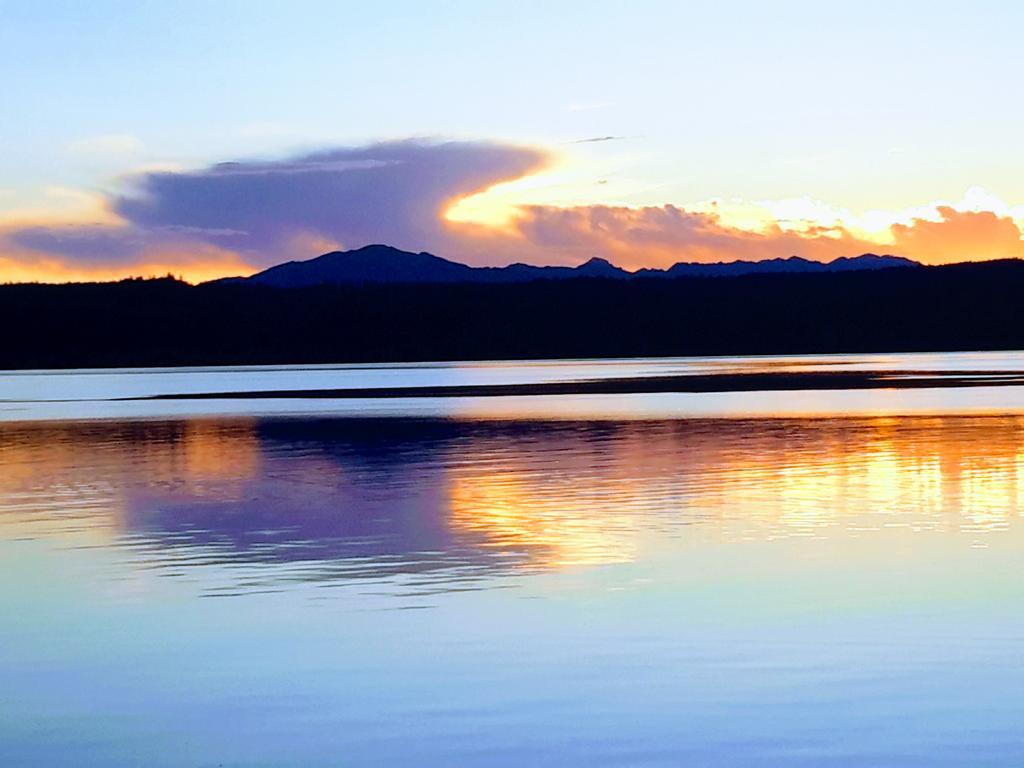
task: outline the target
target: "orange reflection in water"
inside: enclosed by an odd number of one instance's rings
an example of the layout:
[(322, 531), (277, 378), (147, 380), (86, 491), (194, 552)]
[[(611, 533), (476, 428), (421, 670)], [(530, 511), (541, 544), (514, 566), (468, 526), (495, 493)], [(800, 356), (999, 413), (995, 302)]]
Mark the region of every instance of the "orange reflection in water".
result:
[(747, 435), (747, 448), (733, 456), (719, 482), (700, 483), (692, 503), (716, 511), (725, 535), (765, 537), (820, 534), (832, 527), (858, 531), (895, 527), (972, 531), (1005, 529), (1019, 514), (1024, 478), (1024, 422), (1018, 417), (932, 418), (888, 418), (787, 422), (757, 439), (753, 433)]
[(579, 504), (586, 501), (570, 492), (551, 494), (537, 484), (512, 473), (493, 474), (458, 478), (449, 490), (450, 525), (457, 533), (482, 536), (486, 546), (530, 552), (531, 566), (566, 567), (630, 562), (635, 556), (636, 547), (630, 517), (610, 507), (599, 509), (597, 515), (582, 514)]
[(948, 531), (974, 534), (1004, 531), (1020, 516), (1024, 499), (1024, 420), (1019, 417), (887, 418), (869, 419), (718, 421), (578, 426), (553, 431), (547, 442), (531, 447), (513, 444), (479, 446), (487, 461), (453, 471), (450, 490), (450, 524), (460, 532), (484, 537), (490, 546), (531, 552), (531, 563), (554, 567), (628, 562), (680, 529), (725, 540), (768, 540), (779, 537), (857, 535), (893, 528)]
[[(381, 437), (386, 427), (364, 422), (355, 432), (340, 421), (325, 438), (314, 422), (293, 422), (286, 434), (264, 429), (254, 420), (8, 425), (0, 429), (0, 535), (7, 538), (56, 534), (86, 536), (101, 543), (125, 534), (145, 536), (155, 542), (267, 542), (261, 532), (273, 528), (280, 553), (319, 534), (387, 542), (378, 549), (389, 563), (417, 562), (425, 549), (460, 548), (502, 557), (528, 567), (558, 568), (634, 562), (681, 539), (711, 538), (723, 542), (785, 538), (881, 535), (889, 528), (964, 534), (973, 545), (1012, 529), (1024, 506), (1024, 417), (956, 417), (523, 423), (487, 423), (409, 424), (393, 443)], [(373, 557), (369, 543), (361, 556)]]
[(0, 429), (0, 522), (4, 537), (29, 537), (53, 532), (81, 534), (103, 542), (124, 531), (125, 492), (143, 482), (149, 488), (170, 490), (187, 486), (190, 493), (215, 495), (219, 500), (242, 492), (242, 481), (257, 475), (261, 466), (261, 451), (253, 420), (214, 421), (195, 420), (178, 422), (92, 423), (67, 423), (7, 425)]

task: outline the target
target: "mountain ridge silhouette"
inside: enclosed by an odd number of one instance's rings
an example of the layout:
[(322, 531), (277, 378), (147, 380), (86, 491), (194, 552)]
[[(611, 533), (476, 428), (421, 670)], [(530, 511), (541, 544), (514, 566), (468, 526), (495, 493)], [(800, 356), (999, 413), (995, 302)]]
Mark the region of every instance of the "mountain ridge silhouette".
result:
[(245, 283), (286, 288), (375, 283), (509, 283), (586, 278), (616, 279), (698, 277), (729, 277), (756, 274), (849, 272), (897, 268), (921, 268), (921, 263), (903, 257), (869, 253), (822, 262), (795, 256), (757, 261), (742, 260), (712, 263), (679, 262), (665, 269), (645, 268), (630, 272), (596, 255), (579, 266), (537, 266), (518, 262), (502, 267), (476, 267), (447, 259), (424, 251), (416, 253), (381, 244), (374, 244), (347, 251), (332, 251), (307, 260), (292, 261), (276, 265), (250, 276), (221, 278), (212, 283)]

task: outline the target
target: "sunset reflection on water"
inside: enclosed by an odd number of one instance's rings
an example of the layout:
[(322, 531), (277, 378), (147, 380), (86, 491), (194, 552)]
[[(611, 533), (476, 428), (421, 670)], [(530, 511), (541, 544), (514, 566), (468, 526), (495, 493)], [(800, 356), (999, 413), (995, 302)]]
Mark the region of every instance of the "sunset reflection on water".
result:
[(215, 551), (224, 565), (236, 560), (309, 561), (354, 558), (368, 565), (376, 556), (398, 570), (432, 552), (481, 564), (554, 569), (631, 562), (679, 537), (745, 540), (800, 536), (854, 536), (896, 527), (964, 534), (983, 545), (984, 535), (1009, 532), (1024, 502), (1024, 417), (985, 417), (525, 423), (458, 421), (383, 422), (383, 427), (356, 421), (255, 420), (7, 425), (0, 429), (0, 449), (5, 470), (0, 481), (0, 523), (4, 537), (75, 536), (111, 545), (143, 543), (156, 565), (163, 550)]
[(402, 764), (502, 765), (544, 764), (546, 754), (573, 755), (576, 764), (661, 765), (665, 754), (693, 756), (694, 765), (820, 765), (824, 754), (843, 764), (1020, 765), (1024, 753), (1019, 734), (1024, 591), (1019, 575), (1024, 474), (1024, 416), (628, 420), (318, 419), (270, 418), (10, 423), (0, 426), (0, 745), (3, 764), (55, 764), (68, 753), (82, 766), (275, 765), (312, 766)]

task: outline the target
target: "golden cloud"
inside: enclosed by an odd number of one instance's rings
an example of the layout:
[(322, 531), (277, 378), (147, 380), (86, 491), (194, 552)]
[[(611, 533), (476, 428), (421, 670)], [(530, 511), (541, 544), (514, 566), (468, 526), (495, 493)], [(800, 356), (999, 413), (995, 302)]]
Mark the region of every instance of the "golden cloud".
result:
[(948, 206), (938, 206), (937, 211), (941, 219), (937, 221), (917, 217), (909, 224), (893, 224), (891, 230), (895, 249), (900, 253), (932, 264), (951, 263), (966, 261), (1024, 257), (1024, 245), (1020, 228), (1011, 216), (1001, 216), (991, 211), (960, 211)]

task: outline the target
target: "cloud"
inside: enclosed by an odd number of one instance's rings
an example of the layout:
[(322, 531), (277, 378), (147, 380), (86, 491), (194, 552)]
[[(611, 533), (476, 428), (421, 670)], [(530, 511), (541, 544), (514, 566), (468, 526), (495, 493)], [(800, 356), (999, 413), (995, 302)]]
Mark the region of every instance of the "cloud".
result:
[(625, 136), (608, 135), (604, 136), (601, 136), (579, 139), (571, 143), (578, 144), (599, 143), (613, 141), (624, 140)]
[(105, 156), (112, 155), (116, 156), (137, 154), (143, 151), (145, 147), (142, 141), (134, 135), (128, 134), (108, 134), (83, 138), (69, 143), (66, 148), (68, 152), (76, 155), (99, 156)]
[(877, 244), (864, 241), (840, 227), (809, 227), (798, 232), (786, 231), (774, 224), (759, 232), (727, 226), (715, 211), (689, 211), (674, 205), (640, 207), (588, 205), (579, 207), (525, 206), (514, 224), (514, 236), (520, 241), (520, 251), (540, 260), (557, 254), (561, 263), (576, 263), (597, 254), (627, 268), (664, 267), (680, 261), (712, 262), (742, 259), (753, 260), (798, 254), (810, 258), (826, 260), (877, 248)]
[(499, 182), (517, 178), (539, 170), (547, 163), (547, 154), (536, 149), (477, 142), (441, 142), (403, 141), (324, 151), (284, 160), (223, 163), (193, 172), (147, 173), (135, 179), (131, 191), (112, 200), (112, 209), (134, 227), (152, 232), (174, 227), (177, 231), (217, 232), (218, 243), (236, 249), (259, 263), (271, 263), (280, 257), (283, 246), (300, 236), (315, 236), (354, 246), (378, 241), (416, 250), (441, 244), (445, 238), (443, 212), (457, 199), (480, 192)]
[(521, 240), (520, 251), (541, 259), (555, 253), (563, 263), (576, 263), (597, 254), (628, 268), (670, 265), (679, 261), (707, 261), (754, 260), (795, 255), (823, 261), (868, 252), (897, 254), (932, 264), (1017, 257), (1024, 258), (1022, 231), (1013, 217), (988, 211), (962, 211), (946, 205), (935, 206), (934, 218), (915, 217), (908, 223), (894, 223), (878, 237), (866, 237), (837, 222), (824, 225), (802, 220), (798, 229), (785, 228), (779, 220), (756, 230), (727, 225), (717, 211), (691, 211), (672, 205), (635, 208), (593, 205), (577, 207), (525, 206), (515, 221), (515, 235)]
[(356, 247), (373, 242), (384, 242), (410, 249), (444, 249), (451, 244), (443, 212), (459, 199), (482, 191), (498, 183), (539, 171), (549, 162), (548, 153), (538, 149), (482, 142), (408, 140), (321, 151), (284, 159), (226, 162), (191, 171), (153, 170), (128, 177), (125, 191), (107, 198), (104, 223), (92, 225), (52, 223), (22, 224), (0, 232), (0, 255), (22, 262), (44, 258), (100, 269), (118, 265), (152, 263), (154, 252), (182, 255), (210, 247), (237, 255), (235, 261), (255, 269), (290, 258), (309, 258), (314, 247)]
[(125, 263), (135, 260), (148, 244), (152, 243), (154, 237), (145, 231), (117, 226), (93, 224), (58, 226), (31, 226), (16, 230), (9, 235), (8, 242), (21, 248), (48, 254), (71, 257), (76, 261), (106, 264)]
[(946, 263), (984, 259), (1024, 257), (1024, 243), (1021, 230), (1012, 217), (989, 211), (960, 211), (948, 206), (938, 206), (939, 221), (916, 217), (910, 224), (894, 224), (891, 228), (895, 249), (903, 253), (916, 254), (932, 263)]
[(855, 227), (847, 213), (812, 201), (779, 202), (762, 217), (738, 217), (726, 207), (711, 203), (689, 208), (670, 204), (635, 207), (616, 205), (514, 205), (506, 217), (471, 219), (444, 215), (457, 203), (499, 185), (536, 174), (551, 166), (552, 155), (543, 149), (486, 142), (409, 140), (323, 150), (285, 158), (220, 163), (193, 170), (153, 169), (129, 176), (120, 192), (101, 198), (102, 209), (90, 225), (79, 219), (21, 221), (0, 226), (0, 281), (36, 271), (41, 276), (137, 274), (146, 270), (179, 271), (197, 278), (250, 272), (285, 260), (309, 258), (327, 250), (383, 242), (411, 250), (426, 250), (474, 264), (538, 263), (575, 264), (600, 255), (628, 268), (667, 266), (678, 261), (754, 260), (795, 255), (822, 260), (868, 252), (893, 253), (932, 263), (1024, 255), (1021, 233), (1010, 208), (980, 210), (995, 204), (978, 191), (961, 205), (935, 204), (886, 220), (900, 222), (866, 231)]

